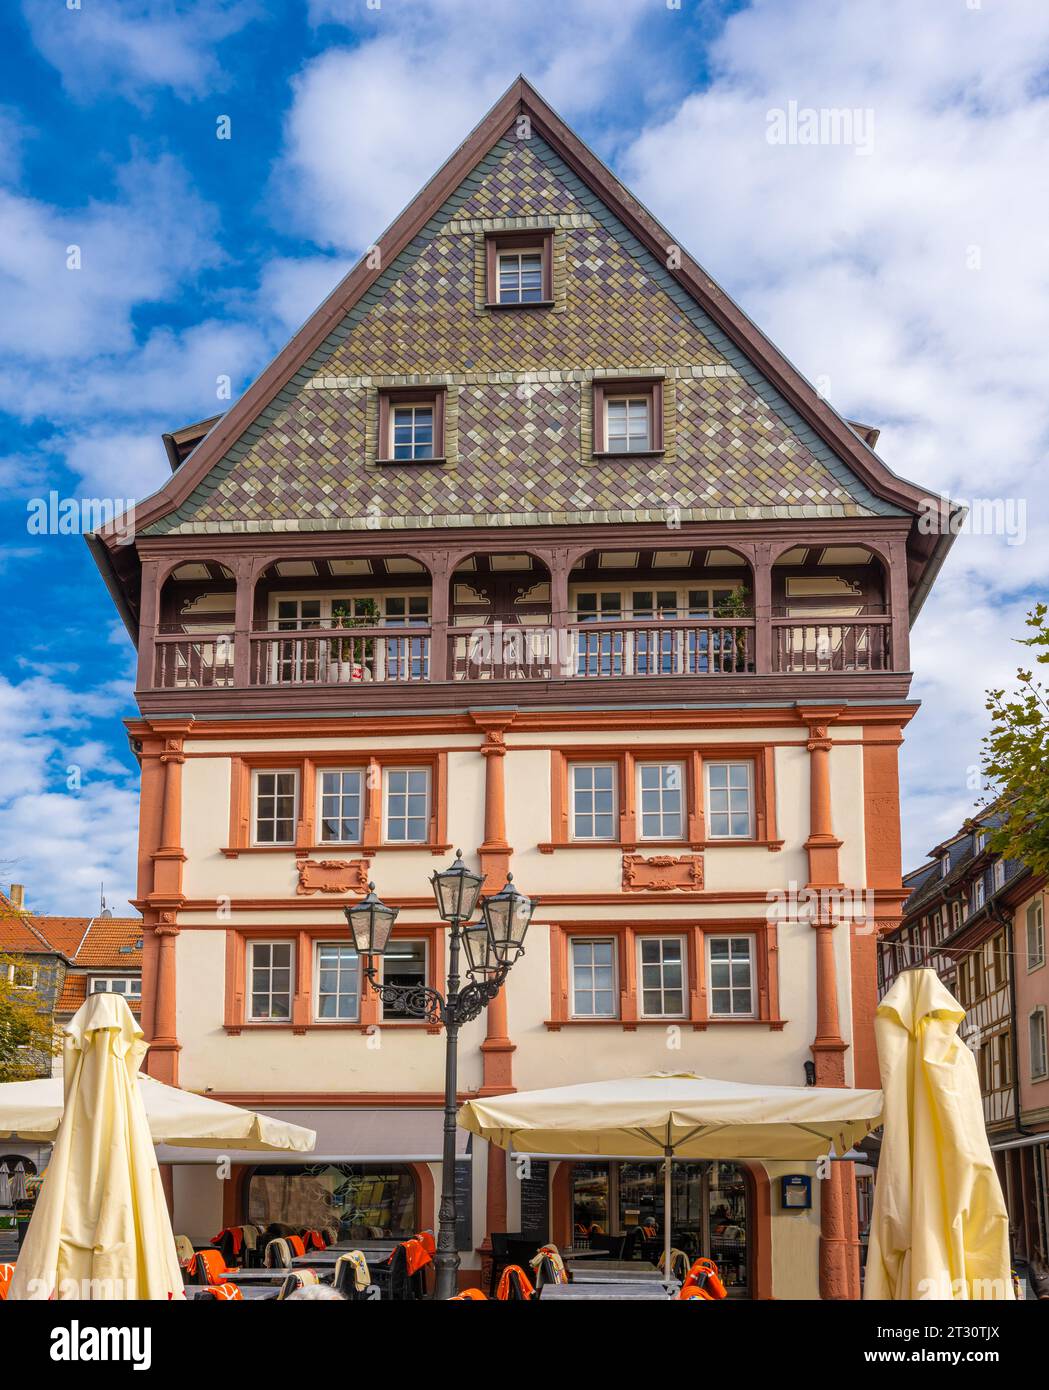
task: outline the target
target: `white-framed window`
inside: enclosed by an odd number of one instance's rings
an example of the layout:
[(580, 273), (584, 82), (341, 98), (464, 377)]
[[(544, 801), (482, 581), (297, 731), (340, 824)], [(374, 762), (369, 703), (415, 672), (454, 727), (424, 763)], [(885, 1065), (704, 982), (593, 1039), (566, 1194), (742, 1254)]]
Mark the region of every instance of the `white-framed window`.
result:
[(997, 892), (1004, 886), (1005, 880), (1005, 861), (1000, 858), (993, 863), (992, 873), (993, 891)]
[(642, 935), (638, 939), (638, 983), (640, 1010), (644, 1017), (678, 1018), (685, 1016), (685, 976), (686, 948), (684, 938), (679, 936), (662, 937)]
[(273, 594), (269, 602), (269, 623), (272, 630), (284, 632), (308, 631), (349, 625), (347, 620), (358, 620), (360, 626), (383, 626), (428, 625), (430, 612), (430, 594), (414, 590), (403, 589), (390, 592), (317, 593), (306, 596)]
[(1041, 895), (1027, 905), (1025, 926), (1027, 966), (1027, 970), (1031, 971), (1045, 964), (1045, 953), (1043, 903)]
[(592, 764), (572, 763), (570, 769), (571, 791), (571, 837), (576, 840), (615, 840), (616, 802), (616, 765), (609, 763)]
[(362, 768), (340, 769), (325, 769), (318, 770), (318, 821), (321, 843), (357, 844), (361, 838), (364, 807), (364, 772)]
[(617, 1016), (618, 1008), (616, 945), (613, 938), (592, 938), (571, 937), (570, 942), (572, 985), (572, 1016), (582, 1018), (609, 1018)]
[(35, 988), (38, 980), (38, 970), (36, 966), (27, 962), (16, 961), (6, 965), (6, 979), (17, 989), (31, 990)]
[(951, 917), (952, 929), (956, 930), (962, 925), (962, 910), (960, 902), (956, 900), (951, 902)]
[(432, 401), (415, 403), (396, 403), (391, 405), (390, 414), (391, 451), (389, 456), (396, 460), (429, 459), (434, 458), (434, 405)]
[(950, 872), (951, 864), (949, 853), (942, 856), (940, 862), (940, 875), (941, 879), (947, 878)]
[(651, 448), (651, 418), (652, 400), (650, 394), (621, 396), (605, 396), (605, 447), (608, 452), (648, 452)]
[(1047, 1046), (1047, 1033), (1046, 1010), (1044, 1006), (1039, 1006), (1029, 1014), (1030, 1069), (1031, 1079), (1045, 1078), (1049, 1073), (1049, 1046)]
[(684, 838), (685, 824), (685, 770), (683, 762), (639, 763), (637, 769), (638, 832), (640, 838), (646, 840), (680, 840)]
[(750, 839), (754, 834), (753, 762), (748, 761), (710, 762), (705, 763), (707, 836), (711, 839)]
[(755, 941), (752, 936), (733, 934), (724, 936), (708, 936), (706, 942), (707, 967), (710, 1011), (712, 1016), (755, 1017), (754, 961)]
[(543, 253), (540, 247), (499, 251), (497, 257), (497, 299), (499, 303), (515, 304), (541, 302), (543, 298)]
[(248, 994), (249, 1016), (252, 1021), (290, 1021), (293, 990), (294, 942), (289, 941), (251, 941), (248, 950)]
[(256, 769), (253, 774), (253, 843), (260, 845), (294, 844), (297, 812), (298, 784), (298, 771), (293, 769)]
[(141, 994), (141, 978), (137, 976), (92, 976), (90, 982), (90, 993), (97, 993), (109, 992), (123, 995), (133, 998), (139, 998)]
[(970, 892), (970, 902), (971, 912), (975, 913), (984, 907), (986, 899), (986, 892), (984, 876), (981, 874), (972, 884)]
[(975, 852), (980, 853), (986, 848), (988, 836), (986, 831), (980, 829), (975, 836)]
[(359, 1019), (360, 991), (360, 972), (359, 959), (356, 949), (346, 942), (316, 942), (314, 949), (314, 1017), (317, 1022), (353, 1022)]
[[(428, 942), (424, 939), (410, 939), (392, 938), (382, 959), (383, 984), (416, 987), (426, 986), (428, 982)], [(381, 1007), (384, 1021), (411, 1020), (416, 1022), (418, 1018), (398, 1003), (384, 1002)]]
[(390, 843), (424, 843), (428, 837), (430, 813), (430, 768), (388, 768), (384, 770), (384, 839)]

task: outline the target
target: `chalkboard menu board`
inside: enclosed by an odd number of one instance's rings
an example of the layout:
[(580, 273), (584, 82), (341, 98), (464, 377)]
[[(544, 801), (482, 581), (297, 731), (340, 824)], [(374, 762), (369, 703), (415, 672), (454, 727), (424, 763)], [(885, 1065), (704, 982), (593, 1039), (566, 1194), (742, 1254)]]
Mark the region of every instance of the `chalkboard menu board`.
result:
[(521, 1211), (520, 1226), (522, 1238), (533, 1240), (541, 1244), (550, 1240), (549, 1185), (549, 1163), (544, 1160), (530, 1160), (528, 1175), (521, 1179), (520, 1189)]
[(456, 1234), (457, 1249), (461, 1251), (473, 1249), (472, 1190), (472, 1162), (468, 1160), (458, 1160), (455, 1164)]

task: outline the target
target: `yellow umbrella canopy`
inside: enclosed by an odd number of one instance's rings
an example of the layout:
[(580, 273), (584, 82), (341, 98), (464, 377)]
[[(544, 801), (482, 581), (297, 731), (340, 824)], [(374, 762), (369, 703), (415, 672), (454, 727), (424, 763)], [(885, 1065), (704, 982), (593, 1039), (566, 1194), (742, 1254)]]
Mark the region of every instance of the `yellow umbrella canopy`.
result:
[(492, 1097), (468, 1102), (459, 1111), (458, 1124), (498, 1146), (520, 1152), (562, 1155), (581, 1154), (631, 1158), (658, 1157), (664, 1160), (664, 1269), (670, 1270), (672, 1158), (818, 1158), (834, 1149), (840, 1157), (879, 1122), (882, 1097), (879, 1091), (762, 1086), (705, 1078), (689, 1072), (659, 1072), (635, 1078), (588, 1083)]
[(65, 1106), (51, 1159), (10, 1286), (9, 1299), (164, 1299), (185, 1296), (157, 1160), (135, 1078), (147, 1048), (142, 1031), (121, 996), (103, 993), (91, 996), (67, 1026), (64, 1047)]
[(1014, 1297), (1010, 1273), (1007, 1212), (986, 1134), (976, 1061), (957, 1031), (966, 1013), (930, 968), (902, 971), (877, 1010), (875, 1028), (885, 1100), (885, 1122), (875, 1192), (864, 1288), (865, 1299), (1009, 1300)]
[[(136, 1079), (153, 1142), (179, 1147), (272, 1151), (283, 1150), (310, 1152), (317, 1138), (313, 1130), (160, 1083), (152, 1078), (139, 1074)], [(18, 1138), (30, 1142), (53, 1143), (61, 1122), (65, 1104), (61, 1077), (0, 1084), (0, 1138)]]
[(882, 1097), (880, 1091), (833, 1088), (765, 1086), (705, 1078), (689, 1072), (660, 1072), (634, 1078), (589, 1083), (490, 1097), (465, 1103), (457, 1120), (462, 1127), (500, 1146), (521, 1152), (629, 1157), (664, 1156), (668, 1149), (679, 1158), (817, 1158), (834, 1149), (840, 1156), (879, 1123)]

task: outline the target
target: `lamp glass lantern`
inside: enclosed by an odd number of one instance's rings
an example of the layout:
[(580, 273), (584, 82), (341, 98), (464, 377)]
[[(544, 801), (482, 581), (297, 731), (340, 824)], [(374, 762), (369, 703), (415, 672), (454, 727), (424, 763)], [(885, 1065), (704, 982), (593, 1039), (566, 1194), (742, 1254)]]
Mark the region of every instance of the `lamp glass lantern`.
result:
[(374, 892), (374, 883), (369, 883), (367, 896), (358, 903), (345, 909), (345, 913), (358, 954), (363, 957), (375, 957), (384, 955), (399, 909), (388, 908)]
[(475, 979), (482, 980), (495, 973), (499, 964), (494, 951), (487, 923), (484, 919), (464, 926), (461, 932), (462, 940), (467, 959), (469, 972)]
[(442, 871), (433, 873), (430, 880), (440, 917), (446, 921), (464, 921), (473, 916), (483, 882), (483, 876), (469, 869), (462, 861), (462, 850), (457, 850), (454, 864)]
[(517, 890), (512, 881), (513, 875), (509, 872), (506, 885), (500, 892), (482, 901), (482, 911), (496, 961), (501, 964), (512, 965), (523, 952), (525, 936), (538, 900), (531, 899)]

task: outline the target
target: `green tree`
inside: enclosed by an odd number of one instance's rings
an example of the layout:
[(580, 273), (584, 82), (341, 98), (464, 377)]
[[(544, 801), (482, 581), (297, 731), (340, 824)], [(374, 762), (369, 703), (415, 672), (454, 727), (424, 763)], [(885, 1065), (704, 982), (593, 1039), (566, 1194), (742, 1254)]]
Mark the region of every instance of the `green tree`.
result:
[(0, 954), (0, 1083), (30, 1079), (49, 1072), (49, 1059), (59, 1048), (48, 1001), (35, 987), (35, 966), (32, 960), (21, 956)]
[[(1005, 823), (991, 835), (991, 847), (1006, 857), (1024, 862), (1034, 873), (1049, 873), (1049, 693), (1030, 668), (1017, 671), (1017, 691), (989, 690), (987, 708), (991, 714), (991, 730), (984, 740), (983, 765)], [(1047, 604), (1039, 603), (1025, 619), (1032, 635), (1017, 640), (1035, 653), (1035, 663), (1049, 665), (1049, 629)]]

